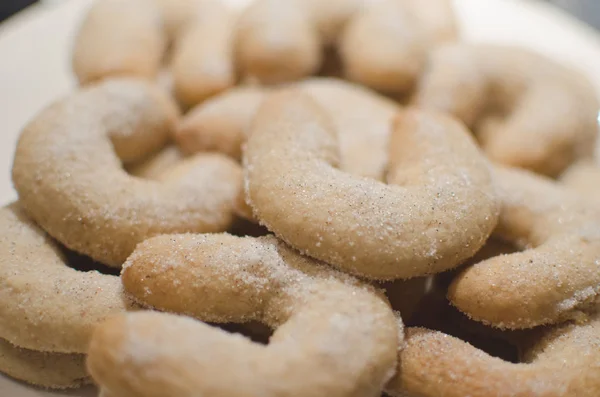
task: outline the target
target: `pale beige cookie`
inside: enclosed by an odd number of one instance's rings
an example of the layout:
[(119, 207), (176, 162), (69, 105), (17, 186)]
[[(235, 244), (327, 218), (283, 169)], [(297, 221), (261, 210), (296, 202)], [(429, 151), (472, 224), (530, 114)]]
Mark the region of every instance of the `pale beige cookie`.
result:
[(48, 107), (24, 128), (18, 143), (13, 168), (13, 181), (23, 206), (36, 222), (52, 236), (71, 249), (87, 255), (107, 265), (119, 267), (138, 243), (151, 236), (171, 232), (216, 232), (226, 230), (233, 220), (233, 209), (241, 191), (241, 169), (233, 160), (218, 154), (207, 154), (185, 160), (155, 181), (132, 177), (123, 169), (122, 162), (136, 162), (166, 145), (177, 118), (177, 110), (171, 100), (157, 88), (140, 81), (124, 79), (109, 81), (72, 94)]
[(131, 308), (129, 300), (123, 295), (121, 282), (118, 276), (101, 274), (96, 271), (78, 271), (67, 266), (65, 254), (61, 252), (58, 244), (51, 239), (25, 215), (19, 205), (15, 203), (0, 210), (0, 337), (15, 345), (29, 349), (65, 353), (85, 353), (94, 327), (108, 317)]
[(327, 114), (337, 132), (340, 154), (339, 165), (340, 169), (355, 175), (384, 180), (386, 168), (388, 164), (388, 150), (393, 118), (399, 112), (400, 108), (396, 103), (364, 87), (337, 79), (313, 78), (299, 84), (298, 88), (310, 95)]
[(6, 341), (0, 338), (0, 371), (14, 378), (39, 387), (57, 389), (77, 388), (83, 385), (91, 383), (91, 379), (87, 373), (85, 363), (85, 355), (81, 354), (69, 354), (41, 352), (19, 348), (12, 345)]
[(500, 397), (594, 397), (600, 394), (600, 321), (597, 314), (581, 324), (565, 324), (549, 330), (540, 331), (541, 336), (527, 351), (521, 363), (512, 363), (493, 357), (461, 340), (443, 333), (422, 328), (408, 328), (406, 346), (399, 356), (399, 373), (387, 386), (386, 391), (393, 396), (412, 395), (426, 397), (487, 397), (491, 396)]
[(168, 169), (175, 166), (185, 159), (184, 155), (178, 146), (170, 145), (152, 155), (148, 158), (134, 164), (132, 164), (126, 167), (127, 172), (135, 176), (150, 179), (156, 179)]
[(183, 152), (190, 154), (200, 152), (221, 152), (238, 160), (241, 159), (242, 147), (245, 142), (249, 125), (268, 91), (262, 88), (248, 87), (236, 87), (220, 94), (195, 107), (182, 118), (175, 131), (175, 139)]
[(243, 75), (249, 79), (256, 80), (264, 84), (270, 84), (296, 80), (312, 74), (318, 70), (322, 56), (322, 44), (318, 32), (311, 19), (309, 10), (302, 0), (254, 0), (241, 15), (238, 21), (236, 37), (236, 60)]
[[(207, 155), (199, 153), (193, 156), (186, 157), (179, 147), (174, 145), (170, 145), (140, 162), (131, 165), (126, 167), (127, 172), (132, 175), (142, 178), (159, 181), (164, 180), (165, 176), (169, 177), (174, 170), (186, 163), (189, 163), (195, 157), (199, 159)], [(252, 210), (245, 202), (244, 194), (241, 188), (235, 201), (233, 209), (235, 214), (247, 220), (253, 220)], [(229, 227), (235, 227), (234, 222)]]
[(598, 203), (598, 199), (600, 199), (600, 168), (596, 161), (590, 159), (581, 161), (568, 168), (560, 177), (559, 181), (567, 187), (580, 194), (584, 199)]
[(158, 74), (167, 43), (167, 37), (164, 30), (161, 11), (152, 0), (96, 0), (89, 11), (76, 35), (72, 59), (73, 69), (80, 83), (84, 84), (109, 77), (122, 76), (128, 76), (144, 78), (151, 80)]
[(456, 277), (449, 289), (448, 297), (457, 308), (473, 319), (502, 328), (530, 328), (538, 325), (556, 323), (579, 315), (597, 300), (600, 292), (600, 211), (597, 206), (588, 204), (577, 194), (549, 179), (523, 170), (496, 167), (494, 174), (501, 202), (501, 213), (495, 235), (523, 250), (515, 253), (493, 257), (468, 267)]
[(351, 273), (374, 279), (408, 278), (436, 273), (455, 267), (472, 255), (482, 246), (496, 224), (498, 207), (488, 162), (480, 152), (469, 134), (460, 123), (440, 114), (411, 110), (400, 113), (394, 123), (390, 146), (390, 166), (387, 179), (389, 184), (351, 174), (339, 169), (340, 151), (337, 135), (329, 117), (310, 97), (297, 89), (272, 94), (261, 107), (252, 124), (244, 156), (244, 165), (247, 200), (261, 224), (294, 247), (307, 254)]
[(287, 82), (301, 79), (317, 72), (321, 66), (325, 51), (336, 46), (349, 20), (361, 10), (365, 0), (330, 0), (326, 1), (316, 0), (254, 0), (242, 14), (237, 29), (236, 55), (241, 72), (246, 78), (268, 84)]
[(119, 397), (108, 390), (104, 388), (101, 388), (98, 397)]
[(157, 6), (159, 7), (163, 22), (165, 32), (170, 42), (175, 41), (189, 26), (192, 21), (197, 17), (200, 10), (204, 7), (206, 3), (220, 3), (220, 1), (208, 0), (145, 0), (148, 1), (154, 1)]
[(591, 156), (594, 150), (597, 131), (598, 100), (590, 83), (577, 73), (542, 56), (521, 48), (484, 44), (477, 45), (461, 43), (440, 48), (431, 55), (426, 71), (422, 77), (414, 101), (418, 106), (453, 114), (471, 127), (484, 151), (493, 160), (506, 165), (529, 169), (539, 173), (556, 176), (576, 160)]
[(398, 0), (381, 0), (368, 6), (351, 20), (342, 35), (339, 50), (346, 77), (350, 80), (384, 92), (397, 93), (404, 93), (410, 91), (424, 67), (428, 48), (427, 38), (419, 26), (419, 22), (404, 1)]
[[(388, 158), (387, 150), (392, 120), (400, 108), (394, 102), (363, 87), (333, 78), (311, 78), (292, 86), (311, 95), (316, 101), (327, 112), (335, 127), (340, 145), (340, 168), (354, 174), (383, 180)], [(197, 107), (185, 116), (179, 124), (175, 135), (177, 141), (184, 151), (191, 153), (206, 151), (218, 151), (239, 159), (248, 133), (249, 126), (265, 97), (271, 90), (265, 89), (240, 87), (229, 90)]]
[(423, 32), (425, 38), (430, 45), (438, 45), (447, 42), (456, 41), (459, 37), (459, 29), (452, 0), (401, 0), (412, 13), (418, 22), (420, 28)]
[(139, 245), (128, 260), (121, 277), (127, 290), (139, 301), (162, 310), (188, 314), (206, 321), (235, 322), (260, 321), (275, 330), (266, 346), (188, 318), (168, 314), (147, 312), (113, 318), (96, 331), (90, 348), (88, 367), (96, 382), (118, 395), (137, 396), (196, 396), (200, 395), (249, 396), (281, 395), (302, 397), (315, 396), (379, 396), (383, 386), (392, 376), (400, 337), (396, 320), (385, 299), (369, 286), (298, 253), (274, 237), (240, 238), (225, 234), (169, 235), (152, 238)]
[(304, 0), (304, 4), (308, 9), (310, 17), (319, 34), (323, 44), (327, 46), (334, 46), (338, 44), (339, 38), (342, 33), (353, 16), (363, 8), (366, 0)]
[(186, 30), (180, 34), (174, 44), (170, 68), (173, 75), (175, 95), (184, 108), (189, 108), (226, 89), (233, 86), (236, 82), (236, 73), (234, 63), (234, 26), (236, 19), (234, 12), (222, 2), (216, 1), (203, 1), (198, 8), (197, 16), (190, 21)]

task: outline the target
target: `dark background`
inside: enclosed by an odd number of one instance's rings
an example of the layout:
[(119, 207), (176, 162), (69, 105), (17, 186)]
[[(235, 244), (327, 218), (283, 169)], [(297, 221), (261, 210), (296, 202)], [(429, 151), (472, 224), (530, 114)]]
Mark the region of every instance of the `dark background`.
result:
[(0, 22), (23, 8), (38, 1), (36, 0), (0, 0)]
[[(555, 4), (595, 27), (600, 29), (600, 0), (544, 0)], [(1, 21), (25, 7), (38, 1), (36, 0), (0, 0), (0, 21)]]

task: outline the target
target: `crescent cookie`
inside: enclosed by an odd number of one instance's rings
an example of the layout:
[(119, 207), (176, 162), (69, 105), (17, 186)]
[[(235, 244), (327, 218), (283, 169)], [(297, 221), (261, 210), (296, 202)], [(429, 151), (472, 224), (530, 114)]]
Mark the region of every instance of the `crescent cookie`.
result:
[(389, 147), (390, 153), (389, 184), (343, 172), (338, 167), (340, 160), (337, 135), (326, 113), (308, 96), (299, 91), (286, 91), (272, 95), (262, 106), (252, 124), (244, 156), (247, 201), (253, 209), (256, 218), (279, 237), (304, 253), (351, 273), (374, 279), (410, 278), (439, 272), (456, 266), (480, 249), (497, 223), (498, 207), (489, 165), (466, 130), (458, 122), (442, 115), (414, 110), (405, 111), (396, 118)]
[(501, 328), (526, 328), (563, 321), (579, 314), (597, 301), (600, 294), (600, 209), (595, 205), (591, 205), (574, 192), (549, 179), (523, 170), (497, 167), (494, 174), (501, 200), (501, 211), (498, 226), (493, 235), (520, 247), (523, 251), (494, 257), (467, 267), (455, 278), (449, 288), (448, 297), (457, 308), (473, 319)]
[[(238, 323), (257, 320), (274, 329), (268, 345), (254, 343), (242, 336), (229, 333), (189, 318), (162, 313), (148, 312), (115, 317), (96, 330), (90, 347), (88, 369), (96, 381), (116, 395), (139, 396), (158, 395), (181, 396), (215, 395), (232, 396), (253, 395), (376, 397), (393, 374), (399, 335), (395, 317), (385, 299), (371, 287), (299, 254), (274, 237), (240, 238), (225, 234), (204, 235), (168, 235), (152, 238), (139, 245), (124, 267), (122, 276), (125, 287), (137, 300), (163, 310), (187, 314), (206, 321)], [(171, 294), (175, 287), (179, 294)]]
[(236, 15), (224, 2), (203, 0), (198, 6), (197, 15), (189, 21), (189, 25), (175, 40), (170, 63), (170, 69), (172, 73), (175, 96), (184, 108), (189, 108), (222, 91), (235, 85), (236, 81), (236, 73), (234, 61), (234, 36)]
[(68, 267), (65, 256), (60, 250), (59, 246), (28, 218), (17, 203), (0, 209), (0, 337), (17, 346), (34, 350), (67, 353), (85, 353), (94, 327), (112, 315), (123, 312), (131, 307), (123, 293), (120, 279), (116, 276), (101, 274), (95, 271), (83, 272)]
[(85, 363), (85, 355), (81, 354), (70, 354), (41, 352), (19, 348), (12, 345), (6, 341), (0, 338), (0, 371), (14, 378), (40, 387), (56, 389), (78, 388), (86, 384), (91, 383), (91, 379), (87, 373)]
[(456, 40), (457, 34), (456, 21), (451, 0), (382, 0), (370, 2), (350, 19), (339, 40), (339, 51), (345, 75), (348, 79), (380, 91), (396, 94), (405, 94), (411, 91), (425, 67), (428, 52), (441, 43)]
[(167, 37), (165, 32), (160, 8), (150, 0), (96, 0), (88, 12), (76, 35), (73, 51), (72, 62), (73, 69), (80, 83), (85, 84), (101, 80), (108, 77), (125, 76), (144, 78), (150, 80), (155, 78), (160, 69), (162, 59), (167, 46)]
[(600, 392), (600, 319), (597, 314), (582, 324), (567, 324), (548, 330), (540, 331), (541, 335), (525, 353), (521, 363), (511, 363), (489, 355), (469, 344), (447, 334), (422, 328), (409, 328), (406, 335), (407, 339), (404, 349), (399, 355), (399, 372), (385, 390), (393, 396), (416, 395), (426, 397), (462, 397), (466, 396), (477, 397), (575, 397), (596, 397)]
[(257, 80), (264, 84), (282, 83), (300, 79), (317, 72), (323, 61), (324, 48), (336, 45), (349, 20), (362, 8), (363, 0), (330, 0), (326, 1), (316, 0), (254, 0), (242, 13), (237, 24), (236, 59), (243, 75), (250, 80)]
[(172, 101), (156, 87), (137, 80), (124, 79), (107, 81), (72, 94), (48, 107), (24, 128), (18, 143), (13, 166), (13, 181), (23, 207), (32, 218), (53, 237), (70, 249), (85, 254), (106, 265), (119, 268), (138, 243), (151, 236), (171, 232), (216, 232), (226, 230), (233, 220), (233, 209), (241, 191), (241, 171), (239, 165), (227, 157), (217, 154), (208, 154), (186, 160), (163, 175), (159, 181), (136, 178), (124, 171), (122, 163), (135, 162), (165, 146), (177, 120), (178, 113)]
[[(331, 78), (310, 78), (291, 86), (308, 94), (321, 106), (331, 119), (338, 135), (340, 147), (340, 168), (354, 174), (383, 180), (388, 160), (387, 150), (392, 120), (400, 108), (396, 103), (362, 86)], [(251, 87), (239, 87), (227, 91), (196, 107), (182, 118), (175, 133), (175, 138), (184, 151), (191, 153), (206, 151), (217, 151), (239, 159), (242, 154), (242, 148), (247, 139), (250, 125), (264, 99), (273, 90)]]
[(492, 160), (510, 166), (529, 169), (533, 171), (551, 176), (557, 176), (575, 160), (592, 156), (598, 131), (597, 124), (598, 100), (591, 84), (580, 75), (540, 55), (521, 48), (484, 44), (461, 44), (443, 46), (431, 54), (426, 71), (421, 78), (414, 101), (417, 106), (449, 113), (459, 118), (472, 129), (484, 151)]

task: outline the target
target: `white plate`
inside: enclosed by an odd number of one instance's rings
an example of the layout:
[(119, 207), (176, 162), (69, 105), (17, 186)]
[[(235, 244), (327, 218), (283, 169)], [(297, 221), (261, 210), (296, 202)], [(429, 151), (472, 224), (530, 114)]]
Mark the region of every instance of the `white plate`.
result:
[[(33, 115), (54, 99), (68, 92), (75, 86), (70, 69), (70, 50), (73, 33), (91, 0), (70, 0), (54, 6), (35, 6), (0, 26), (0, 204), (17, 198), (9, 178), (15, 144), (20, 130)], [(549, 5), (537, 1), (517, 0), (455, 0), (458, 15), (465, 40), (518, 44), (531, 48), (574, 67), (588, 75), (600, 93), (600, 38), (595, 31)], [(61, 396), (66, 394), (43, 392), (35, 390), (0, 375), (0, 396), (19, 397)], [(72, 396), (95, 396), (94, 390), (90, 388), (67, 393)], [(242, 5), (247, 0), (227, 0)]]

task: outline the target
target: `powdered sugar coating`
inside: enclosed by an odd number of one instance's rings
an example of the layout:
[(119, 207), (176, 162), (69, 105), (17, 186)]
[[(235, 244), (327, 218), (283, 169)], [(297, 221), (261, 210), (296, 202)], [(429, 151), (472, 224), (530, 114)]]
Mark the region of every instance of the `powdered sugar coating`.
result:
[(107, 265), (120, 267), (137, 243), (150, 236), (170, 232), (209, 232), (226, 230), (233, 218), (233, 208), (241, 190), (241, 169), (234, 161), (217, 154), (208, 154), (187, 159), (154, 182), (133, 177), (123, 170), (121, 160), (130, 162), (141, 159), (165, 145), (179, 113), (172, 101), (158, 89), (140, 81), (123, 79), (108, 81), (73, 94), (45, 109), (22, 132), (17, 148), (13, 169), (13, 180), (22, 204), (29, 214), (52, 236), (71, 249), (85, 254)]
[(439, 272), (453, 267), (476, 252), (483, 244), (496, 224), (498, 209), (488, 164), (464, 128), (453, 120), (440, 115), (411, 110), (400, 114), (395, 124), (390, 146), (390, 160), (389, 185), (373, 179), (352, 175), (337, 168), (340, 159), (337, 136), (326, 113), (308, 96), (299, 91), (289, 91), (274, 94), (264, 103), (253, 122), (244, 157), (244, 166), (247, 197), (257, 219), (279, 237), (301, 251), (351, 273), (375, 279), (407, 278)]
[(500, 219), (495, 235), (516, 245), (525, 251), (495, 257), (476, 264), (464, 270), (453, 282), (449, 291), (449, 298), (459, 309), (474, 319), (503, 328), (525, 328), (562, 321), (567, 318), (578, 315), (579, 310), (594, 303), (600, 294), (600, 210), (573, 192), (550, 180), (525, 171), (498, 167), (494, 172), (502, 204)]
[(593, 156), (597, 134), (597, 115), (599, 104), (592, 86), (583, 76), (531, 51), (514, 47), (497, 45), (460, 43), (441, 47), (432, 52), (425, 72), (421, 78), (414, 101), (419, 106), (449, 113), (459, 118), (472, 128), (485, 153), (493, 160), (502, 164), (527, 169), (555, 177), (576, 160)]
[[(91, 346), (88, 364), (94, 379), (116, 393), (134, 396), (165, 395), (191, 396), (201, 394), (240, 395), (337, 396), (377, 396), (393, 373), (399, 335), (395, 317), (384, 298), (375, 290), (351, 277), (301, 255), (272, 236), (257, 238), (240, 238), (225, 234), (207, 235), (168, 235), (152, 238), (139, 245), (124, 267), (122, 277), (126, 289), (138, 300), (162, 310), (188, 314), (206, 321), (229, 322), (260, 321), (276, 329), (267, 346), (256, 344), (239, 335), (232, 335), (188, 318), (156, 313), (144, 313), (116, 318), (97, 331)], [(170, 293), (176, 283), (178, 294)]]
[(425, 397), (436, 397), (442, 395), (446, 397), (492, 397), (592, 397), (600, 394), (600, 318), (597, 314), (579, 324), (565, 324), (549, 330), (541, 330), (538, 338), (525, 352), (524, 362), (515, 364), (493, 357), (463, 341), (440, 332), (419, 328), (408, 328), (405, 350), (400, 355), (400, 366), (398, 375), (388, 386), (387, 391), (395, 396), (405, 392)]
[(309, 94), (315, 101), (327, 114), (337, 134), (339, 147), (339, 168), (351, 174), (383, 180), (388, 162), (388, 150), (392, 121), (400, 108), (396, 103), (364, 87), (339, 80), (323, 78), (312, 78), (299, 83), (294, 86)]
[(131, 307), (122, 291), (122, 286), (118, 277), (94, 272), (80, 272), (68, 267), (56, 243), (52, 240), (24, 214), (17, 203), (0, 210), (0, 337), (17, 346), (36, 350), (67, 353), (85, 353), (94, 327), (111, 315), (122, 312)]
[[(364, 87), (332, 78), (310, 78), (291, 85), (309, 94), (327, 113), (332, 122), (338, 137), (340, 152), (339, 168), (343, 170), (358, 175), (383, 180), (388, 160), (387, 145), (388, 147), (392, 119), (399, 110), (399, 106), (392, 101)], [(264, 88), (250, 87), (236, 87), (198, 106), (182, 118), (176, 132), (176, 139), (185, 152), (218, 151), (240, 159), (249, 130), (250, 125), (264, 99), (273, 90)]]

